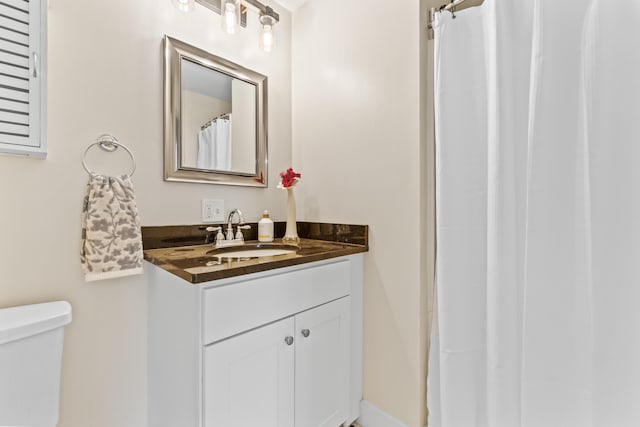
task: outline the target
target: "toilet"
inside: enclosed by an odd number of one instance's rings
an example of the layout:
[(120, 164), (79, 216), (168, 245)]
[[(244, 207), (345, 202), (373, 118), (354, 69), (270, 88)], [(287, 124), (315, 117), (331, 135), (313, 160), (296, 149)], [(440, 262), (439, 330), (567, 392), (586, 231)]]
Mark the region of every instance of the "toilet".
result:
[(52, 302), (0, 309), (0, 426), (25, 427), (56, 427), (58, 420), (59, 398), (64, 326), (71, 322), (71, 305), (65, 301)]

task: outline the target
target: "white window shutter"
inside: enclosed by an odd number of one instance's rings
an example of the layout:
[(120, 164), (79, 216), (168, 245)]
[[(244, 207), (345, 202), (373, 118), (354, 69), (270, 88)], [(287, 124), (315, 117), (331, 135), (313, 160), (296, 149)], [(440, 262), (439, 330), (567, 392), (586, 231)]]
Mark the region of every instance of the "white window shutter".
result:
[(41, 158), (46, 157), (46, 35), (46, 0), (0, 0), (0, 153), (20, 155)]

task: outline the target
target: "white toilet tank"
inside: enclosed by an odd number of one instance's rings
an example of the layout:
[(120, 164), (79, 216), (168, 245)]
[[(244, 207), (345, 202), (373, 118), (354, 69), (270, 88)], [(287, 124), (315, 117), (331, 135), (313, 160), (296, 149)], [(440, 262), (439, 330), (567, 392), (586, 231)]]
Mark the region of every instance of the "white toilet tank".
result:
[(71, 305), (65, 301), (46, 303), (0, 309), (0, 426), (56, 427), (58, 418), (60, 379), (64, 328), (71, 320)]

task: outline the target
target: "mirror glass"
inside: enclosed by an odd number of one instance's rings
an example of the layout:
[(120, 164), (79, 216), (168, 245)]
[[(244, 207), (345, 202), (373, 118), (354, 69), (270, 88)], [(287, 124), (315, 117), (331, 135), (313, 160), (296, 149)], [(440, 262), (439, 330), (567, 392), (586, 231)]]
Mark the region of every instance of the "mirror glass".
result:
[(266, 77), (219, 57), (169, 37), (165, 37), (165, 179), (172, 181), (204, 182), (222, 184), (259, 186), (266, 187)]

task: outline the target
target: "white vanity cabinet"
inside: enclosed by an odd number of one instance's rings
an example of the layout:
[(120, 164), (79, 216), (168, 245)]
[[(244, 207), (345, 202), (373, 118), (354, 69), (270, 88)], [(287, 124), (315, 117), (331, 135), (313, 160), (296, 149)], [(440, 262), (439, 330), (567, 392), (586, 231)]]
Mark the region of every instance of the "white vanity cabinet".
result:
[(329, 427), (348, 426), (357, 418), (362, 391), (362, 254), (338, 258), (199, 284), (191, 284), (155, 266), (151, 268), (149, 319), (149, 425), (156, 427), (170, 426), (199, 427)]

